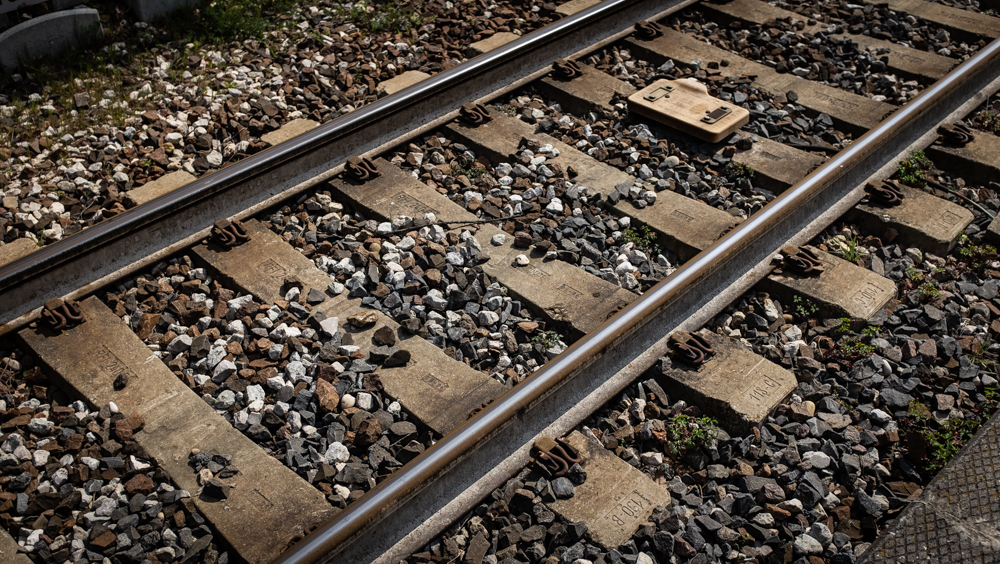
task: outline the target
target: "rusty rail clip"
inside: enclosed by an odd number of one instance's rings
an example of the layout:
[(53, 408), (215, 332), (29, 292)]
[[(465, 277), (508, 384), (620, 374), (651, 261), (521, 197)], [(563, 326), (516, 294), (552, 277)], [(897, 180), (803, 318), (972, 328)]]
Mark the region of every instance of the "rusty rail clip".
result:
[(968, 127), (961, 123), (955, 123), (953, 124), (944, 124), (938, 128), (939, 137), (938, 142), (945, 145), (956, 147), (962, 147), (974, 140), (974, 136), (972, 132)]
[(215, 241), (221, 245), (230, 248), (238, 246), (250, 240), (250, 236), (240, 222), (233, 220), (222, 219), (215, 222), (211, 233)]
[(460, 109), (460, 117), (466, 122), (473, 125), (479, 125), (491, 121), (492, 117), (483, 105), (475, 103), (465, 103)]
[(643, 20), (635, 23), (635, 30), (637, 35), (644, 40), (651, 40), (663, 35), (663, 32), (659, 25), (654, 22)]
[(884, 206), (894, 206), (900, 204), (904, 196), (898, 185), (891, 181), (883, 181), (876, 185), (868, 183), (865, 188), (874, 202)]
[(348, 159), (345, 168), (349, 176), (358, 181), (365, 182), (381, 175), (374, 163), (366, 157), (359, 157), (355, 156)]
[(567, 442), (561, 439), (553, 439), (549, 437), (543, 437), (535, 441), (533, 448), (538, 452), (534, 460), (538, 466), (552, 477), (560, 477), (566, 475), (573, 464), (583, 462), (579, 452)]
[(570, 80), (582, 75), (582, 71), (575, 61), (564, 59), (558, 59), (553, 64), (553, 69), (559, 79)]
[(673, 355), (679, 359), (692, 365), (699, 366), (705, 362), (707, 356), (714, 355), (715, 351), (703, 336), (683, 331), (676, 331), (671, 335), (669, 340), (673, 345)]
[(42, 311), (42, 318), (52, 329), (57, 331), (72, 326), (78, 325), (84, 321), (82, 314), (77, 303), (71, 300), (59, 298), (53, 298), (46, 302)]
[(784, 264), (788, 269), (800, 274), (811, 276), (817, 276), (824, 271), (821, 260), (815, 252), (807, 248), (801, 247), (788, 246), (782, 249), (782, 253), (785, 255)]

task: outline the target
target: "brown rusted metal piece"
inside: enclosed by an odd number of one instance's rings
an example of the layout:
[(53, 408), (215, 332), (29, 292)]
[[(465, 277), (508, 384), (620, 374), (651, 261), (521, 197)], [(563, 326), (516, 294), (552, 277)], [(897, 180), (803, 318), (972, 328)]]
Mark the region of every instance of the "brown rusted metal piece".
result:
[(884, 181), (877, 184), (866, 184), (865, 190), (869, 193), (871, 202), (884, 206), (894, 206), (900, 204), (904, 196), (898, 185), (892, 181)]
[(211, 232), (214, 241), (225, 247), (230, 248), (238, 246), (250, 240), (250, 236), (241, 223), (235, 220), (222, 219), (215, 222)]
[(970, 142), (974, 140), (974, 135), (971, 129), (961, 123), (956, 123), (952, 124), (946, 124), (938, 127), (938, 132), (940, 136), (936, 143), (954, 147), (963, 147)]
[(654, 22), (643, 20), (635, 23), (635, 32), (638, 37), (645, 40), (651, 40), (663, 35), (663, 32), (659, 25)]
[(460, 116), (462, 120), (471, 125), (478, 125), (491, 121), (492, 117), (483, 105), (475, 103), (465, 103), (460, 110)]
[(373, 179), (381, 175), (375, 164), (369, 159), (365, 157), (359, 157), (355, 156), (349, 158), (345, 166), (346, 172), (352, 179), (363, 182)]
[(57, 331), (80, 324), (84, 319), (77, 303), (68, 299), (54, 298), (47, 301), (42, 312), (42, 318), (46, 324), (52, 329)]
[(576, 62), (568, 59), (558, 59), (553, 64), (553, 70), (556, 77), (565, 80), (570, 80), (578, 77), (582, 75), (582, 71)]
[(560, 477), (566, 475), (573, 464), (581, 463), (582, 459), (578, 451), (567, 442), (561, 439), (553, 439), (549, 437), (542, 437), (535, 441), (533, 448), (536, 452), (534, 460), (538, 466), (552, 477)]
[(691, 365), (700, 366), (706, 361), (709, 356), (714, 355), (715, 351), (705, 338), (699, 334), (682, 331), (677, 331), (672, 334), (669, 339), (672, 345), (672, 356)]
[(799, 247), (789, 246), (782, 249), (784, 256), (784, 265), (787, 269), (799, 274), (810, 276), (817, 276), (824, 271), (821, 260), (815, 252), (805, 247)]

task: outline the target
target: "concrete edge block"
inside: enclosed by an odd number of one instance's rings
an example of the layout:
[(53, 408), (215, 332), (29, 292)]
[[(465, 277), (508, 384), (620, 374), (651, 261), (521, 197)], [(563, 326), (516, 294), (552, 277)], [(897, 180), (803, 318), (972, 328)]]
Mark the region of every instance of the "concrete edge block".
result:
[(95, 30), (100, 34), (101, 28), (98, 10), (90, 8), (76, 8), (43, 15), (21, 23), (0, 34), (0, 68), (11, 72), (19, 67), (22, 61), (26, 61), (49, 55), (55, 55), (69, 47), (79, 43)]

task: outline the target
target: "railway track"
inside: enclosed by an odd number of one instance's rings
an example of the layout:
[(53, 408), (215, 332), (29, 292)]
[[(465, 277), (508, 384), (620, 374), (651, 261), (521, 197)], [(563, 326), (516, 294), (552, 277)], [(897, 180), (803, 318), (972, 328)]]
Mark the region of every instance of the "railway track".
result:
[[(593, 560), (631, 542), (632, 555), (669, 553), (693, 557), (693, 532), (740, 531), (708, 542), (715, 560), (748, 543), (757, 556), (848, 558), (841, 537), (891, 551), (878, 537), (907, 498), (878, 488), (904, 469), (883, 420), (876, 450), (866, 473), (842, 483), (824, 448), (798, 448), (809, 463), (789, 462), (789, 442), (778, 441), (786, 456), (738, 477), (712, 460), (638, 456), (628, 442), (650, 413), (714, 417), (727, 437), (694, 452), (719, 457), (719, 444), (743, 437), (765, 450), (782, 431), (831, 440), (814, 411), (837, 392), (803, 355), (737, 341), (792, 331), (811, 317), (869, 320), (893, 339), (891, 316), (907, 309), (905, 281), (855, 254), (858, 245), (815, 239), (844, 216), (865, 235), (942, 258), (952, 252), (962, 230), (992, 234), (990, 212), (961, 189), (968, 183), (987, 184), (995, 173), (993, 134), (978, 130), (972, 142), (931, 147), (941, 126), (964, 118), (998, 89), (994, 19), (927, 3), (889, 6), (981, 42), (978, 51), (949, 75), (950, 59), (895, 44), (881, 62), (886, 69), (915, 78), (921, 93), (902, 106), (807, 77), (814, 68), (785, 73), (707, 43), (668, 21), (689, 5), (655, 6), (608, 1), (190, 185), (0, 268), (4, 328), (13, 351), (5, 361), (4, 523), (37, 558), (61, 560), (113, 556), (173, 538), (155, 553), (164, 560), (291, 562), (510, 558), (576, 554)], [(743, 131), (714, 145), (628, 114), (626, 99), (663, 76), (701, 80), (724, 100), (760, 102)], [(735, 522), (669, 528), (666, 510), (691, 523), (703, 504), (677, 501), (709, 473), (750, 500), (773, 481), (775, 510), (748, 509)], [(901, 186), (869, 196), (864, 185), (886, 179), (920, 148), (956, 183), (929, 192)], [(567, 480), (526, 465), (537, 438), (566, 436), (583, 459)], [(765, 3), (742, 0), (697, 8), (741, 27), (793, 16)], [(516, 495), (529, 521), (500, 547), (497, 534), (469, 529), (472, 516), (511, 527)], [(786, 499), (806, 500), (792, 529), (774, 524)], [(572, 81), (549, 74), (553, 58), (576, 58)], [(830, 431), (875, 420), (865, 410), (855, 419), (825, 418)], [(775, 299), (759, 297), (760, 316), (740, 296), (755, 286)], [(979, 376), (965, 396), (974, 405), (990, 386)], [(887, 508), (866, 514), (862, 501), (886, 499)], [(918, 366), (927, 337), (910, 339)], [(78, 508), (58, 504), (80, 485)], [(902, 204), (882, 209), (875, 201), (901, 195)], [(858, 43), (877, 52), (884, 40), (864, 38)], [(799, 475), (770, 478), (781, 464)], [(541, 539), (520, 535), (544, 522)], [(570, 535), (557, 524), (587, 523)], [(843, 33), (816, 26), (796, 33)], [(481, 501), (493, 491), (503, 510)], [(688, 335), (704, 326), (715, 330), (700, 338)], [(741, 325), (753, 313), (764, 325)]]

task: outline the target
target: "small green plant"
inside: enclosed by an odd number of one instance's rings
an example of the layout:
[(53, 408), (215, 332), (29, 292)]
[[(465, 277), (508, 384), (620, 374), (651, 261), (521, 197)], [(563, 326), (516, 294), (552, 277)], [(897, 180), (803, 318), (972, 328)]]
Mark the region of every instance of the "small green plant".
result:
[(755, 171), (751, 166), (736, 162), (737, 161), (730, 161), (725, 168), (725, 176), (732, 182), (738, 182), (744, 180), (751, 180), (755, 175)]
[(905, 272), (907, 278), (915, 282), (920, 282), (924, 280), (924, 275), (914, 267), (909, 267)]
[(909, 158), (899, 162), (896, 177), (902, 183), (915, 187), (923, 187), (925, 184), (925, 171), (931, 164), (922, 150), (910, 152)]
[(471, 180), (475, 180), (487, 173), (486, 167), (474, 159), (467, 157), (462, 157), (456, 164), (454, 168), (455, 175), (464, 175)]
[(962, 258), (962, 263), (964, 267), (977, 273), (982, 274), (990, 262), (998, 260), (998, 256), (996, 247), (989, 245), (975, 245), (966, 235), (962, 234), (959, 240), (959, 246), (958, 253)]
[(651, 255), (656, 255), (661, 253), (661, 249), (655, 242), (656, 236), (646, 224), (635, 228), (631, 226), (627, 227), (622, 231), (621, 237), (622, 243), (633, 243), (637, 249)]
[(855, 262), (863, 256), (858, 243), (858, 235), (854, 234), (851, 238), (847, 239), (845, 244), (841, 244), (841, 253), (845, 259), (851, 262)]
[(661, 437), (666, 452), (669, 456), (676, 457), (682, 456), (691, 449), (701, 446), (715, 439), (718, 435), (718, 422), (708, 417), (697, 418), (682, 414), (677, 414), (665, 421), (665, 431)]
[(838, 334), (842, 335), (833, 348), (823, 352), (826, 359), (839, 360), (851, 363), (874, 354), (876, 350), (874, 346), (865, 342), (864, 339), (878, 336), (879, 328), (874, 326), (868, 325), (858, 333), (853, 330), (854, 320), (848, 316), (839, 319), (840, 323), (834, 330)]
[(927, 281), (920, 285), (918, 289), (918, 294), (922, 302), (930, 302), (935, 300), (941, 296), (941, 292), (933, 282)]
[(562, 335), (555, 331), (551, 330), (545, 330), (537, 333), (532, 337), (532, 341), (536, 343), (541, 344), (544, 348), (548, 349), (558, 344), (562, 339)]
[[(907, 442), (911, 453), (927, 475), (933, 475), (947, 464), (973, 436), (982, 422), (979, 418), (936, 420), (927, 407), (913, 399), (908, 406), (907, 417), (902, 420), (902, 426), (909, 431)], [(982, 406), (985, 418), (996, 409), (997, 389), (992, 389), (986, 405)]]
[(819, 307), (809, 299), (796, 294), (792, 299), (795, 312), (800, 318), (808, 318), (818, 313), (819, 311)]
[(987, 332), (986, 336), (983, 341), (978, 343), (970, 353), (970, 360), (974, 363), (991, 370), (995, 364), (994, 355), (988, 351), (995, 342), (991, 333)]

